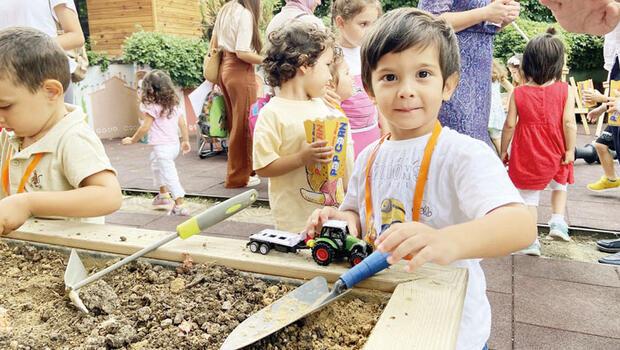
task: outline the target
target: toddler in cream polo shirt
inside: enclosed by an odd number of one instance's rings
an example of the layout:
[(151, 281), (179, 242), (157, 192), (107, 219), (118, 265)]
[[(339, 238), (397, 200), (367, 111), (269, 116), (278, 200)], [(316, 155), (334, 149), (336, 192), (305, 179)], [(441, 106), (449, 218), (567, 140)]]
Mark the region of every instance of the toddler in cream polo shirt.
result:
[[(71, 80), (65, 54), (55, 41), (36, 29), (14, 27), (0, 31), (0, 127), (5, 129), (0, 132), (0, 234), (5, 234), (17, 229), (30, 217), (55, 218), (92, 218), (104, 216), (117, 210), (122, 205), (122, 196), (117, 178), (100, 140), (85, 122), (85, 116), (77, 106), (65, 104), (63, 100), (64, 91)], [(101, 217), (95, 222), (104, 223)]]

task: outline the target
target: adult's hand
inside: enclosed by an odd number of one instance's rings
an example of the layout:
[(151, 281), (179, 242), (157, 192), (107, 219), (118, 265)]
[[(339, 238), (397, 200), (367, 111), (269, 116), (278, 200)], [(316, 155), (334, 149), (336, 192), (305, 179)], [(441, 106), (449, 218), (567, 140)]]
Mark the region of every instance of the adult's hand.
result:
[(596, 35), (603, 35), (612, 31), (620, 21), (620, 3), (613, 0), (540, 0), (541, 3), (550, 9), (557, 20), (562, 26), (566, 30), (577, 33), (584, 33)]

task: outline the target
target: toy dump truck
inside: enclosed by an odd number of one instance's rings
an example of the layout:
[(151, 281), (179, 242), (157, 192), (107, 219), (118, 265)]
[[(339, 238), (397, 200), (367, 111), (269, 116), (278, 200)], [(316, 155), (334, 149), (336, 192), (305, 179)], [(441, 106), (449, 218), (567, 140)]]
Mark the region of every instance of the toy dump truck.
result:
[(287, 253), (295, 253), (300, 249), (306, 249), (308, 248), (304, 242), (305, 236), (301, 234), (293, 233), (271, 229), (265, 229), (250, 236), (249, 241), (246, 245), (252, 253), (259, 253), (264, 255), (268, 254), (271, 249)]
[(308, 241), (307, 246), (312, 248), (312, 256), (316, 263), (323, 266), (327, 266), (335, 259), (342, 259), (347, 258), (351, 266), (355, 266), (372, 253), (372, 247), (362, 240), (350, 235), (345, 221), (333, 220), (328, 220), (324, 224), (320, 233), (317, 237)]

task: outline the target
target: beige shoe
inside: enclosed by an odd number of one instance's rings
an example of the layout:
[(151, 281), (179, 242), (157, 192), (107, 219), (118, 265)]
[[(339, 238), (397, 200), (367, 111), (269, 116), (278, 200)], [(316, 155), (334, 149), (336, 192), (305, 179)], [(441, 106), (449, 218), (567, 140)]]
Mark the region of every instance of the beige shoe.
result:
[(261, 182), (260, 178), (257, 176), (250, 176), (249, 180), (246, 186), (247, 187), (253, 187), (258, 186)]

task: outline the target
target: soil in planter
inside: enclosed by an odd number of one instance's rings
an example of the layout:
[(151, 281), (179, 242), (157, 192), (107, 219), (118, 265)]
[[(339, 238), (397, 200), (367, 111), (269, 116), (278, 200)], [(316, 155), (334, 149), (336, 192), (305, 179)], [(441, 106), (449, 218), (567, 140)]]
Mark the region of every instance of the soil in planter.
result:
[[(141, 261), (131, 264), (80, 291), (81, 298), (92, 313), (86, 314), (78, 311), (65, 296), (63, 277), (68, 256), (55, 251), (41, 250), (29, 245), (10, 246), (0, 241), (0, 258), (4, 266), (0, 271), (0, 349), (218, 349), (226, 337), (241, 321), (296, 287), (282, 283), (271, 283), (242, 274), (235, 270), (217, 265), (194, 265), (189, 261), (175, 270)], [(357, 293), (349, 295), (318, 312), (253, 345), (248, 349), (358, 349), (362, 347), (388, 301), (389, 295), (380, 293)]]

